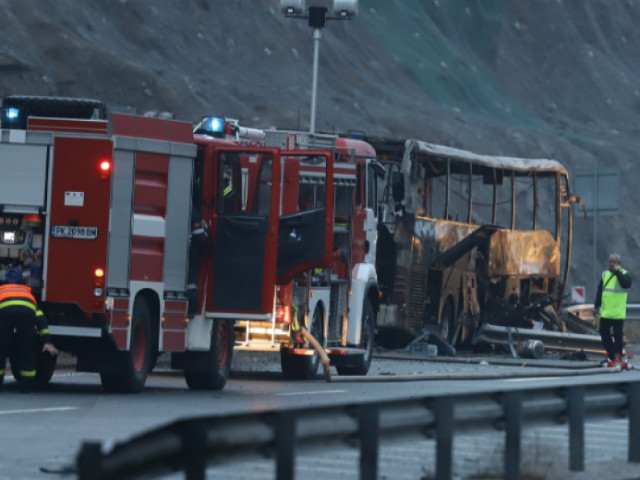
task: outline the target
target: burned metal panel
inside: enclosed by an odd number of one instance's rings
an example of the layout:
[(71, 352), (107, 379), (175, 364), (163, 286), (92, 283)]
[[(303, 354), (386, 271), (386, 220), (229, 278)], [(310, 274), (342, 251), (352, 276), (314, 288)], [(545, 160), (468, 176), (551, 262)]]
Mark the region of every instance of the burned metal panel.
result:
[(524, 275), (538, 275), (559, 277), (560, 271), (560, 251), (559, 246), (549, 232), (545, 230), (529, 231), (519, 231), (501, 230), (492, 235), (490, 243), (489, 268), (490, 275), (495, 276), (507, 275), (511, 276)]
[(423, 245), (424, 253), (421, 259), (420, 263), (424, 265), (429, 265), (442, 253), (448, 250), (463, 240), (481, 226), (458, 223), (455, 223), (450, 221), (421, 218), (416, 218), (414, 228), (414, 233), (417, 239), (419, 239)]

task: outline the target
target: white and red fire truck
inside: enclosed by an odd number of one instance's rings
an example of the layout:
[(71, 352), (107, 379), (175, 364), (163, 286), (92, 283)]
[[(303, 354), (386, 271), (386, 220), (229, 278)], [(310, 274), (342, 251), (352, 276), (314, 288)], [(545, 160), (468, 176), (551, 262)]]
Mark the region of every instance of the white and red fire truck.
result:
[(282, 199), (280, 205), (278, 271), (274, 315), (268, 320), (247, 319), (236, 323), (236, 348), (257, 351), (280, 351), (282, 372), (288, 379), (312, 378), (318, 370), (319, 356), (300, 331), (303, 327), (316, 339), (340, 374), (364, 375), (368, 372), (373, 352), (375, 321), (379, 298), (375, 266), (377, 214), (376, 178), (381, 171), (372, 147), (359, 140), (281, 131), (265, 131), (265, 144), (282, 148)]
[[(205, 119), (194, 133), (192, 123), (108, 112), (103, 102), (92, 100), (16, 96), (3, 98), (0, 126), (0, 281), (13, 277), (17, 269), (36, 294), (48, 318), (55, 346), (77, 356), (77, 370), (99, 372), (105, 391), (140, 391), (160, 352), (171, 352), (171, 367), (184, 370), (188, 386), (195, 389), (222, 389), (228, 376), (234, 342), (233, 322), (237, 319), (264, 319), (272, 316), (277, 263), (278, 231), (280, 188), (280, 150), (242, 146), (224, 138), (224, 133), (210, 127), (222, 124), (214, 119)], [(49, 382), (53, 368), (38, 373), (40, 381)]]

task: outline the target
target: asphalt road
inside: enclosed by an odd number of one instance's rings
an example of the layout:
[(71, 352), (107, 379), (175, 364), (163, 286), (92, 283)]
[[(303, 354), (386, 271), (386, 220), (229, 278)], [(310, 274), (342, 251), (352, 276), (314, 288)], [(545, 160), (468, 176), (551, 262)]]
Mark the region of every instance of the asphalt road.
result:
[[(83, 440), (99, 440), (105, 446), (181, 418), (197, 416), (357, 402), (364, 399), (375, 400), (422, 396), (430, 394), (518, 388), (524, 384), (564, 386), (582, 381), (580, 376), (562, 377), (557, 368), (511, 364), (492, 365), (474, 357), (473, 363), (374, 358), (369, 381), (344, 383), (334, 374), (335, 382), (326, 383), (320, 374), (314, 381), (292, 382), (281, 379), (276, 355), (238, 354), (235, 361), (232, 377), (222, 392), (189, 392), (181, 373), (161, 370), (151, 375), (144, 391), (138, 395), (107, 395), (102, 392), (97, 375), (62, 370), (56, 373), (50, 386), (46, 391), (25, 395), (18, 392), (10, 378), (0, 396), (0, 477), (16, 479), (75, 478), (71, 469)], [(523, 436), (523, 473), (546, 475), (529, 478), (592, 478), (584, 476), (613, 460), (618, 467), (616, 473), (626, 475), (618, 464), (625, 464), (627, 435), (625, 420), (587, 425), (586, 474), (568, 473), (566, 426), (526, 431)], [(479, 435), (455, 435), (455, 478), (501, 478), (503, 438), (499, 432)], [(411, 441), (382, 446), (380, 453), (380, 479), (429, 478), (435, 465), (433, 442), (422, 437)], [(358, 478), (357, 451), (347, 449), (333, 452), (302, 452), (296, 464), (297, 478), (326, 476), (336, 479)], [(273, 464), (265, 459), (248, 459), (242, 463), (223, 467), (215, 478), (273, 478)], [(604, 382), (640, 377), (640, 370), (596, 376)], [(414, 381), (392, 383), (384, 378), (399, 374), (414, 376)], [(454, 380), (458, 376), (481, 378), (477, 380)], [(640, 470), (637, 466), (637, 475), (618, 478), (639, 478)], [(417, 380), (426, 374), (431, 380)]]

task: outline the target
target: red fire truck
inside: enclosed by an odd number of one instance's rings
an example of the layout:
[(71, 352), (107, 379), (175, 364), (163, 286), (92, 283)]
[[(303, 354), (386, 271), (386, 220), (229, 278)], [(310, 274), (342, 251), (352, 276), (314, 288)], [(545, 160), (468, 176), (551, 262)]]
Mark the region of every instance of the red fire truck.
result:
[[(233, 322), (237, 319), (270, 318), (273, 310), (277, 257), (268, 253), (277, 251), (281, 161), (279, 149), (247, 147), (225, 139), (221, 119), (204, 119), (194, 133), (192, 123), (109, 112), (102, 102), (93, 100), (14, 96), (3, 99), (0, 121), (0, 282), (13, 277), (17, 271), (32, 288), (48, 318), (55, 346), (76, 356), (78, 371), (99, 372), (104, 390), (134, 392), (141, 390), (160, 352), (171, 352), (171, 367), (184, 370), (187, 383), (193, 389), (222, 389), (228, 376), (234, 342)], [(54, 368), (38, 372), (40, 382), (49, 382)]]
[[(287, 378), (302, 379), (313, 377), (317, 371), (320, 357), (302, 334), (303, 327), (316, 339), (340, 374), (367, 374), (372, 357), (376, 313), (378, 309), (378, 290), (375, 266), (377, 211), (376, 177), (382, 172), (371, 147), (362, 141), (325, 135), (313, 135), (280, 131), (266, 131), (265, 144), (282, 148), (283, 172), (277, 283), (274, 315), (267, 320), (247, 320), (236, 323), (236, 348), (257, 351), (280, 351), (282, 372)], [(287, 269), (287, 262), (296, 267)]]

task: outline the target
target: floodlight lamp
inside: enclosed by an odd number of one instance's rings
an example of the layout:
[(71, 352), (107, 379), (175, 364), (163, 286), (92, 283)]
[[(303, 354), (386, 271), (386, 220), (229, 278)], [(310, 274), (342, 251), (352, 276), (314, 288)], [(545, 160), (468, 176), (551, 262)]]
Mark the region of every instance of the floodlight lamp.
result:
[(280, 0), (280, 6), (281, 12), (288, 16), (303, 15), (306, 10), (306, 0)]
[(342, 19), (346, 19), (357, 16), (358, 6), (358, 0), (333, 0), (333, 4), (332, 13), (334, 16)]

